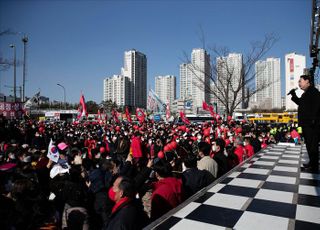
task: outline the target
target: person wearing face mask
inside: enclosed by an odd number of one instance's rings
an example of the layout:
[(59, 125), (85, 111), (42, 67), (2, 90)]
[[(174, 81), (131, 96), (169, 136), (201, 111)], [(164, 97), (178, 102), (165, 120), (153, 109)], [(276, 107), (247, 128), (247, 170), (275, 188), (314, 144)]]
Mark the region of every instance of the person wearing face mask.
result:
[(309, 158), (309, 164), (304, 164), (304, 168), (316, 174), (319, 170), (319, 148), (318, 148), (320, 136), (320, 94), (318, 90), (314, 86), (311, 76), (305, 75), (301, 75), (298, 83), (300, 88), (304, 91), (300, 98), (298, 98), (294, 89), (288, 93), (293, 97), (290, 99), (298, 105), (298, 125), (302, 127), (303, 136), (305, 140), (307, 150)]
[(120, 133), (119, 138), (117, 145), (117, 151), (116, 149), (117, 154), (121, 155), (124, 160), (127, 156), (129, 152), (130, 148), (130, 143), (129, 139), (125, 136), (121, 134)]
[(118, 139), (116, 135), (112, 135), (111, 138), (110, 142), (108, 142), (109, 150), (109, 152), (111, 157), (117, 153)]
[(141, 229), (146, 226), (150, 222), (146, 214), (143, 210), (143, 207), (140, 201), (135, 198), (136, 192), (135, 187), (133, 182), (130, 178), (119, 176), (115, 181), (112, 188), (109, 191), (109, 198), (115, 202), (108, 220), (106, 221), (103, 229), (108, 230), (118, 229), (129, 230), (137, 230)]
[(228, 162), (227, 157), (225, 153), (225, 142), (223, 139), (219, 138), (215, 140), (212, 145), (212, 149), (215, 153), (213, 159), (217, 162), (218, 166), (218, 172), (217, 176), (219, 177), (227, 173), (228, 169)]

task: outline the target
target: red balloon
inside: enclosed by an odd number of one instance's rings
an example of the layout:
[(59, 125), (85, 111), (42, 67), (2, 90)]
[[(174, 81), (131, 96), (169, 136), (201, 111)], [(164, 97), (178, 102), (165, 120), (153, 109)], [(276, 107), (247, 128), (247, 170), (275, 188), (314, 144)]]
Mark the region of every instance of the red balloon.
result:
[(42, 127), (39, 127), (39, 132), (42, 133), (44, 132), (44, 127), (40, 126)]
[(240, 127), (239, 126), (236, 130), (237, 133), (242, 133), (242, 128)]
[(118, 126), (116, 126), (115, 129), (116, 131), (120, 131), (120, 127)]
[(227, 147), (230, 143), (230, 140), (228, 139), (225, 140), (225, 144)]
[(175, 141), (171, 142), (171, 145), (173, 149), (176, 149), (177, 147), (177, 143), (178, 142)]
[(164, 146), (164, 152), (170, 151), (170, 149), (168, 145)]
[(100, 147), (99, 151), (100, 153), (104, 153), (105, 151), (105, 147)]
[(140, 128), (136, 125), (135, 125), (132, 127), (136, 130), (138, 130)]
[(227, 119), (229, 122), (232, 118), (233, 117), (229, 115), (227, 118)]
[(158, 158), (163, 159), (164, 157), (164, 153), (161, 151), (159, 151), (158, 154)]

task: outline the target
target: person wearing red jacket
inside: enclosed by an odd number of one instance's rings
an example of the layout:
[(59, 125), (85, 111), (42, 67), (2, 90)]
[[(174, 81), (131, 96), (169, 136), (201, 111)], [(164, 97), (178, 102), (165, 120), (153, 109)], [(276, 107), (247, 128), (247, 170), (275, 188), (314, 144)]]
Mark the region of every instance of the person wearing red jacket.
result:
[(137, 134), (139, 133), (134, 133), (136, 134), (132, 137), (131, 142), (131, 148), (133, 157), (137, 158), (141, 158), (143, 155), (141, 145), (141, 140), (140, 135)]
[(167, 162), (162, 159), (155, 163), (153, 168), (155, 172), (156, 177), (158, 181), (152, 184), (152, 190), (153, 190), (151, 198), (151, 219), (154, 220), (160, 217), (166, 213), (180, 204), (184, 199), (183, 183), (181, 179), (178, 179), (172, 176), (172, 168), (169, 162)]
[(243, 162), (243, 160), (247, 158), (245, 149), (243, 145), (242, 139), (239, 137), (237, 137), (234, 142), (235, 149), (234, 150), (234, 154), (237, 155), (239, 162), (239, 163)]
[(252, 145), (251, 144), (250, 138), (246, 137), (244, 140), (244, 147), (248, 158), (254, 155), (254, 149)]

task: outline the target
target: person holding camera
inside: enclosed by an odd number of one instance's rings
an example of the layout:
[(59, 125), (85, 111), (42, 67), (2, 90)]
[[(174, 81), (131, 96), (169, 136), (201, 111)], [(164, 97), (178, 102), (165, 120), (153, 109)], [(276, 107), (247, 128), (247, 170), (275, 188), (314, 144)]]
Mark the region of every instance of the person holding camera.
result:
[(302, 128), (303, 135), (305, 140), (306, 147), (308, 152), (309, 160), (309, 164), (303, 164), (304, 168), (302, 168), (306, 171), (314, 173), (318, 173), (319, 169), (319, 148), (318, 150), (320, 131), (320, 94), (318, 90), (314, 86), (310, 76), (306, 75), (301, 75), (299, 81), (299, 86), (304, 92), (299, 99), (296, 94), (295, 89), (293, 89), (287, 94), (292, 96), (291, 100), (298, 105), (298, 123)]

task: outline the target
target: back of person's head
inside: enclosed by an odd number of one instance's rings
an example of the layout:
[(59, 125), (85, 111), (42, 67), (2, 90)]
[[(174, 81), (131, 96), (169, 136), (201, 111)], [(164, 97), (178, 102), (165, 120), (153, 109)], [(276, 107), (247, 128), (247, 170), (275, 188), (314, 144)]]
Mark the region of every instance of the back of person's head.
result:
[(218, 152), (223, 152), (225, 148), (225, 141), (221, 138), (219, 138), (215, 140), (216, 145), (220, 147), (220, 151)]
[(82, 230), (83, 228), (84, 222), (85, 224), (86, 217), (85, 213), (82, 212), (78, 210), (74, 210), (70, 212), (67, 219), (67, 230)]
[(186, 168), (196, 168), (197, 166), (197, 158), (196, 156), (192, 154), (188, 154), (184, 160), (184, 164)]
[(199, 152), (201, 152), (204, 154), (202, 155), (208, 156), (210, 153), (211, 148), (210, 144), (209, 144), (206, 142), (201, 142), (198, 144)]
[(119, 184), (119, 189), (124, 192), (122, 196), (125, 197), (134, 198), (136, 193), (135, 186), (133, 180), (128, 177), (123, 176), (121, 182)]
[(158, 173), (159, 176), (164, 178), (166, 177), (170, 177), (172, 174), (172, 167), (170, 163), (165, 161), (162, 159), (159, 160), (154, 164), (153, 169), (156, 173)]

